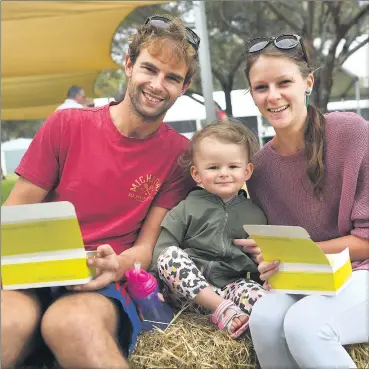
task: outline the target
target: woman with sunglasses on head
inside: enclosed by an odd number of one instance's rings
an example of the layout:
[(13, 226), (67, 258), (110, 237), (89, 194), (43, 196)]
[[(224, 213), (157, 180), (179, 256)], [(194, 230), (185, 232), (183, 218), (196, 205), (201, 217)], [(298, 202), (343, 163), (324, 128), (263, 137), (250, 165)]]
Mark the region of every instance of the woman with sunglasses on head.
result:
[[(275, 38), (259, 38), (248, 42), (245, 72), (253, 99), (262, 114), (275, 129), (276, 135), (257, 154), (254, 161), (254, 174), (248, 183), (251, 198), (265, 213), (270, 225), (294, 225), (304, 227), (325, 253), (337, 253), (348, 247), (352, 263), (353, 272), (351, 282), (336, 296), (310, 295), (292, 295), (270, 292), (255, 304), (250, 321), (251, 334), (261, 368), (357, 368), (344, 348), (346, 344), (369, 342), (369, 158), (368, 151), (369, 123), (359, 116), (348, 112), (335, 112), (323, 115), (308, 102), (314, 83), (314, 79), (301, 38), (296, 35), (283, 35)], [(260, 253), (257, 257), (262, 280), (269, 286), (267, 280), (278, 271), (278, 261), (265, 263)], [(254, 240), (234, 240), (247, 252), (256, 253), (260, 252)]]

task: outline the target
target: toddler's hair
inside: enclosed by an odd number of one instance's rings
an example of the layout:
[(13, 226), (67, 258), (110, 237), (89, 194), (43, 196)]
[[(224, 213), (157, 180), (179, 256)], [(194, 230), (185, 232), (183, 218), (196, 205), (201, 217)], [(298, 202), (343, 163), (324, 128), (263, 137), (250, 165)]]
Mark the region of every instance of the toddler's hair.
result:
[(251, 162), (255, 153), (259, 148), (259, 144), (257, 139), (253, 133), (238, 119), (228, 117), (225, 119), (216, 121), (206, 126), (202, 129), (194, 134), (190, 142), (189, 148), (181, 158), (179, 163), (186, 169), (190, 168), (193, 164), (196, 151), (200, 142), (207, 137), (213, 137), (224, 143), (230, 143), (243, 146), (246, 152), (249, 162)]

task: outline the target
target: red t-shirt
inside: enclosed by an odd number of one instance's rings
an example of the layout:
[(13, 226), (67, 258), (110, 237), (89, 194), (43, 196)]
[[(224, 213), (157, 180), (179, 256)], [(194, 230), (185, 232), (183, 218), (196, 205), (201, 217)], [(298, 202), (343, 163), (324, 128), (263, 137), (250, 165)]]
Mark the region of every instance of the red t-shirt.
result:
[(70, 109), (57, 111), (47, 119), (36, 135), (16, 171), (17, 174), (49, 192), (45, 201), (70, 201), (75, 207), (85, 245), (87, 250), (95, 249), (99, 244), (109, 243), (117, 253), (121, 253), (135, 242), (140, 228), (151, 205), (169, 209), (184, 199), (194, 184), (188, 175), (178, 163), (178, 157), (186, 150), (189, 140), (163, 123), (154, 134), (144, 139), (130, 138), (121, 135), (111, 120), (108, 105), (100, 108), (84, 109)]

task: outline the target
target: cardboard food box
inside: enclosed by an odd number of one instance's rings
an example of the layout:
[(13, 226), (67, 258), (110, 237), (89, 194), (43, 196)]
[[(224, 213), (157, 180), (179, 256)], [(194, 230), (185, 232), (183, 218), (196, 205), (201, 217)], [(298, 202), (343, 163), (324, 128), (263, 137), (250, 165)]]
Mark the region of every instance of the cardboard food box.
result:
[(264, 260), (270, 262), (276, 260), (280, 260), (279, 271), (268, 280), (273, 290), (291, 294), (310, 294), (333, 295), (337, 294), (349, 283), (351, 276), (352, 270), (348, 247), (338, 254), (325, 254), (317, 244), (311, 240), (307, 231), (303, 227), (293, 226), (253, 225), (244, 225), (244, 229), (248, 233), (250, 238), (254, 239), (261, 250)]
[(87, 266), (87, 258), (78, 221), (74, 207), (70, 202), (54, 202), (49, 203), (9, 206), (2, 206), (1, 211), (1, 257), (2, 283), (3, 289), (8, 290), (83, 284), (88, 283), (93, 277), (94, 271)]

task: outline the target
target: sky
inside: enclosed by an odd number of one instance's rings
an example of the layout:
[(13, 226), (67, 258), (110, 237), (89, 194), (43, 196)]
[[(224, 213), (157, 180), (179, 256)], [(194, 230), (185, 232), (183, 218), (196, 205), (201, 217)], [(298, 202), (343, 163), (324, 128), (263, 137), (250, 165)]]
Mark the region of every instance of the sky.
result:
[[(369, 43), (368, 43), (362, 47), (347, 59), (345, 63), (343, 64), (343, 68), (347, 70), (351, 73), (360, 77), (369, 78)], [(356, 47), (357, 43), (362, 41), (369, 36), (363, 35), (357, 39), (357, 42), (353, 43), (352, 47)]]

